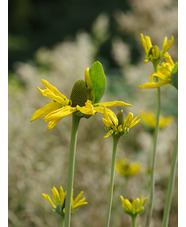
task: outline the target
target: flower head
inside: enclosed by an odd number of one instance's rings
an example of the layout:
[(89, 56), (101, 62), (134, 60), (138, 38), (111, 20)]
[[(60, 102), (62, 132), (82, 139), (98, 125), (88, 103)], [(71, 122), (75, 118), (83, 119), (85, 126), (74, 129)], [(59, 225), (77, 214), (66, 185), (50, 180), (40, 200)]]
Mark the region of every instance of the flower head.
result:
[(129, 160), (124, 158), (125, 159), (119, 159), (116, 163), (116, 170), (119, 175), (126, 177), (131, 177), (136, 175), (139, 174), (141, 166), (139, 162), (130, 163), (130, 161)]
[(146, 202), (148, 198), (146, 197), (143, 201), (143, 196), (141, 196), (139, 200), (139, 198), (135, 198), (137, 199), (131, 201), (131, 203), (128, 199), (124, 199), (124, 197), (122, 196), (120, 196), (123, 208), (124, 208), (124, 212), (127, 214), (132, 215), (130, 216), (135, 216), (139, 214), (143, 213), (144, 209), (144, 205)]
[[(51, 191), (52, 192), (52, 196), (53, 202), (51, 199), (48, 194), (41, 193), (45, 200), (46, 200), (50, 203), (53, 208), (53, 211), (56, 212), (62, 216), (64, 216), (65, 212), (65, 207), (66, 191), (65, 193), (62, 186), (60, 186), (60, 189), (58, 193), (58, 191), (54, 186)], [(83, 191), (80, 192), (74, 200), (73, 197), (73, 190), (72, 190), (71, 207), (71, 211), (73, 214), (73, 211), (77, 208), (85, 205), (88, 204), (85, 200), (85, 197), (81, 198), (83, 194)]]
[[(154, 113), (150, 111), (150, 112), (145, 113), (145, 112), (140, 114), (140, 116), (142, 120), (143, 123), (144, 121), (144, 124), (153, 129), (155, 129), (156, 125), (156, 117)], [(173, 119), (173, 117), (171, 116), (164, 117), (163, 115), (160, 115), (159, 124), (159, 129), (163, 129), (164, 128), (170, 124), (172, 123)]]
[(109, 131), (104, 138), (106, 138), (110, 136), (111, 135), (115, 135), (119, 134), (120, 135), (124, 135), (128, 134), (129, 130), (137, 124), (140, 120), (138, 116), (134, 118), (133, 119), (133, 114), (130, 112), (129, 112), (127, 117), (124, 119), (124, 115), (122, 110), (116, 116), (115, 113), (110, 110), (108, 111), (109, 110), (105, 107), (103, 112), (104, 118), (102, 118), (103, 122)]
[[(167, 52), (165, 55), (165, 62), (161, 62), (163, 63), (160, 65), (158, 65), (158, 71), (154, 73), (150, 76), (150, 82), (144, 84), (137, 87), (144, 89), (153, 88), (157, 88), (165, 85), (169, 83), (171, 83), (171, 74), (175, 65), (171, 57)], [(158, 78), (158, 80), (154, 81), (154, 78)]]
[(144, 63), (147, 63), (149, 61), (155, 62), (159, 61), (158, 62), (164, 57), (165, 53), (169, 50), (173, 43), (174, 39), (173, 35), (171, 38), (172, 39), (167, 42), (167, 37), (164, 38), (164, 41), (162, 46), (162, 50), (160, 51), (159, 47), (157, 45), (153, 46), (151, 40), (149, 36), (145, 36), (145, 38), (142, 33), (141, 36), (141, 41), (143, 46), (145, 50), (145, 58)]
[[(49, 122), (47, 128), (49, 130), (55, 127), (58, 122), (63, 118), (71, 114), (76, 113), (81, 117), (87, 117), (94, 116), (96, 112), (103, 113), (103, 106), (131, 106), (131, 105), (121, 101), (106, 102), (100, 103), (95, 103), (94, 93), (92, 90), (91, 83), (89, 75), (89, 70), (88, 67), (85, 71), (85, 81), (79, 80), (75, 83), (72, 89), (71, 95), (69, 99), (64, 95), (59, 92), (58, 89), (45, 80), (41, 80), (46, 89), (43, 90), (38, 87), (39, 92), (44, 96), (49, 97), (47, 98), (53, 99), (49, 103), (40, 109), (34, 112), (33, 117), (32, 115), (31, 122), (45, 116), (43, 120), (45, 122)], [(100, 99), (96, 96), (96, 100)]]

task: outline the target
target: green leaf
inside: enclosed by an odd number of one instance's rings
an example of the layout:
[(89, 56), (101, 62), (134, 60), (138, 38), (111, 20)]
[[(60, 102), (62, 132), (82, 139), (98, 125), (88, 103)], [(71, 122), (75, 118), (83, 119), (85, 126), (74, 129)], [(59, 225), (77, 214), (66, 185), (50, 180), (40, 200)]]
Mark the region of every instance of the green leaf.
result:
[(96, 103), (98, 103), (101, 99), (104, 93), (106, 84), (106, 79), (102, 65), (99, 61), (95, 61), (97, 62), (94, 62), (89, 71), (92, 88), (92, 91), (94, 98), (93, 102)]
[(175, 63), (175, 65), (172, 71), (171, 76), (171, 84), (178, 89), (178, 63)]

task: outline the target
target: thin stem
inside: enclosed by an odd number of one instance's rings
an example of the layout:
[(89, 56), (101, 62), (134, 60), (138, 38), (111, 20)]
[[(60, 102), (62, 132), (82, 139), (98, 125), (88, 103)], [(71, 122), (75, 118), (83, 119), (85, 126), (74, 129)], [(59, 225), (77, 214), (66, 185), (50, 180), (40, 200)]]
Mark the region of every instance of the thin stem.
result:
[[(160, 108), (160, 88), (157, 88), (157, 107), (156, 122), (156, 126), (154, 136), (153, 148), (152, 161), (151, 178), (150, 188), (149, 205), (149, 210), (146, 221), (146, 227), (149, 227), (152, 215), (153, 207), (154, 196), (155, 186), (155, 172), (156, 156), (156, 152), (157, 142), (159, 127)], [(158, 64), (154, 64), (154, 71), (157, 72), (157, 68)]]
[(132, 227), (136, 227), (136, 215), (131, 216), (132, 218)]
[(70, 227), (71, 209), (71, 199), (73, 184), (74, 177), (75, 159), (76, 151), (77, 135), (80, 118), (74, 114), (72, 116), (72, 127), (71, 136), (70, 149), (69, 158), (68, 175), (67, 192), (67, 194), (65, 204), (65, 227)]
[[(116, 197), (116, 202), (114, 210), (114, 214), (112, 215), (114, 215), (113, 220), (113, 227), (118, 227), (120, 224), (120, 211), (119, 207), (121, 206), (121, 200), (119, 196), (117, 199)], [(123, 179), (124, 181), (122, 186), (121, 187), (120, 195), (125, 195), (125, 194), (127, 183), (128, 178), (127, 177), (123, 177)]]
[(61, 227), (64, 227), (64, 217), (62, 217), (61, 222)]
[(110, 181), (109, 198), (107, 210), (106, 225), (104, 226), (109, 227), (110, 218), (111, 212), (112, 203), (113, 193), (114, 183), (115, 167), (116, 159), (117, 147), (120, 136), (121, 135), (114, 135), (113, 138), (113, 146), (112, 161), (111, 170)]
[(176, 170), (177, 164), (178, 148), (178, 134), (177, 132), (177, 136), (176, 138), (174, 150), (171, 164), (171, 169), (170, 174), (168, 187), (166, 199), (164, 211), (163, 218), (163, 222), (162, 227), (166, 227), (168, 226), (169, 216), (170, 209), (171, 205), (172, 196), (174, 187), (174, 183)]

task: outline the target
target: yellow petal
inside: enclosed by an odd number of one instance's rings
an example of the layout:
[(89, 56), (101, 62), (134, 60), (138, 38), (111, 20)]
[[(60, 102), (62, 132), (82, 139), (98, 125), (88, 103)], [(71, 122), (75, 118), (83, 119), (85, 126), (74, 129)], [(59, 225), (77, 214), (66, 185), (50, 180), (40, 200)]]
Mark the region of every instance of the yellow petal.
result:
[(89, 72), (89, 68), (86, 68), (85, 71), (85, 81), (88, 89), (92, 89), (91, 81)]
[(61, 203), (60, 202), (60, 198), (58, 190), (54, 187), (53, 187), (51, 191), (52, 193), (52, 197), (55, 204)]
[(163, 57), (165, 53), (169, 50), (172, 45), (174, 41), (174, 37), (173, 36), (170, 38), (172, 39), (167, 42), (167, 37), (165, 37), (163, 44), (163, 48), (161, 52), (161, 53)]
[(138, 88), (145, 89), (157, 88), (165, 85), (166, 84), (171, 83), (168, 81), (160, 81), (155, 83), (153, 82), (149, 82), (142, 85), (138, 86)]
[(44, 198), (46, 200), (51, 204), (54, 209), (56, 209), (56, 207), (52, 201), (48, 194), (46, 194), (42, 193), (42, 195)]
[(132, 211), (132, 205), (128, 199), (125, 199), (124, 202), (124, 204), (126, 211)]
[(40, 118), (46, 115), (55, 110), (59, 109), (61, 106), (62, 105), (57, 102), (52, 101), (43, 107), (35, 111), (30, 121), (31, 121), (31, 122)]
[(111, 130), (103, 137), (106, 138), (107, 138), (115, 132), (112, 130)]
[(59, 195), (60, 193), (60, 198), (61, 206), (63, 207), (64, 202), (66, 194), (64, 191), (62, 186), (60, 186), (60, 190)]
[(77, 110), (86, 115), (92, 115), (93, 116), (96, 112), (94, 109), (93, 105), (92, 105), (91, 101), (88, 100), (85, 104), (85, 106), (79, 107), (81, 106), (76, 106)]
[(52, 92), (48, 89), (45, 89), (43, 90), (38, 87), (37, 86), (38, 91), (44, 96), (56, 101), (57, 102), (62, 104), (63, 103), (63, 99), (59, 96), (57, 96)]
[(59, 92), (57, 88), (49, 83), (49, 82), (43, 79), (41, 80), (43, 84), (46, 88), (47, 88), (55, 95), (60, 97), (64, 100), (65, 99), (67, 99), (67, 97)]
[(104, 118), (102, 118), (102, 120), (106, 127), (109, 128), (111, 127), (112, 123), (108, 120)]
[(133, 105), (124, 102), (122, 101), (112, 101), (110, 102), (97, 103), (94, 105), (107, 106), (111, 107), (114, 106), (126, 106), (130, 107)]
[(78, 110), (74, 107), (68, 106), (64, 106), (66, 107), (63, 107), (52, 112), (46, 116), (43, 120), (45, 122), (56, 120), (59, 120), (77, 111)]
[(74, 203), (77, 203), (78, 201), (78, 199), (79, 201), (82, 195), (83, 195), (83, 191), (81, 191), (76, 197), (74, 201)]
[(139, 116), (138, 116), (134, 118), (130, 125), (129, 129), (130, 129), (140, 122), (141, 118), (140, 120)]
[(58, 120), (53, 120), (49, 122), (47, 126), (47, 130), (51, 130), (52, 129), (58, 124), (61, 119), (56, 119)]

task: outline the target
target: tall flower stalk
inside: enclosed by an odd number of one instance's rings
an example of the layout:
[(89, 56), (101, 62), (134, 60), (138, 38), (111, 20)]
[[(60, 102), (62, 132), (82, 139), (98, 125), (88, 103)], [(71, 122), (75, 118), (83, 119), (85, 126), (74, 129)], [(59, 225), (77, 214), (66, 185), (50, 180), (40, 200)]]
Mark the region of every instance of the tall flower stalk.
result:
[(65, 218), (64, 225), (65, 227), (69, 227), (70, 226), (71, 212), (71, 199), (74, 177), (75, 162), (76, 152), (76, 146), (77, 140), (78, 128), (80, 120), (80, 117), (73, 114), (72, 117), (72, 127), (71, 136), (70, 149), (69, 158), (68, 175), (67, 190), (67, 194), (65, 204)]
[(124, 120), (124, 116), (123, 111), (120, 111), (116, 116), (114, 112), (112, 112), (108, 111), (105, 107), (103, 112), (104, 116), (103, 121), (108, 130), (108, 132), (104, 138), (108, 138), (111, 134), (113, 138), (113, 143), (112, 160), (110, 177), (110, 181), (109, 194), (107, 210), (106, 222), (105, 227), (109, 227), (111, 212), (113, 196), (114, 180), (115, 170), (116, 160), (117, 148), (119, 140), (119, 139), (122, 135), (126, 135), (128, 134), (130, 129), (136, 125), (140, 120), (138, 116), (134, 118), (133, 119), (133, 115), (130, 111), (127, 116)]
[[(146, 221), (146, 227), (150, 226), (151, 216), (152, 218), (153, 204), (154, 200), (155, 186), (155, 173), (156, 155), (157, 143), (159, 128), (160, 109), (160, 89), (158, 86), (157, 91), (157, 106), (156, 121), (156, 125), (154, 135), (153, 150), (152, 157), (152, 161), (151, 178), (150, 187), (149, 204), (149, 209)], [(154, 71), (157, 72), (157, 65), (158, 64), (154, 63)]]
[(165, 205), (163, 217), (163, 222), (162, 227), (166, 227), (168, 226), (169, 216), (170, 209), (171, 205), (172, 197), (174, 186), (175, 176), (177, 164), (178, 152), (178, 132), (177, 134), (175, 144), (172, 160), (169, 181), (167, 193)]
[(107, 210), (106, 225), (104, 226), (109, 227), (110, 218), (111, 214), (112, 201), (113, 197), (114, 182), (115, 170), (116, 158), (118, 142), (119, 142), (120, 135), (113, 135), (113, 146), (112, 157), (112, 161), (110, 177), (110, 182), (109, 193), (109, 197)]
[[(139, 88), (145, 89), (152, 88), (157, 88), (157, 105), (156, 122), (156, 126), (154, 136), (153, 148), (152, 159), (151, 180), (150, 185), (149, 208), (146, 221), (146, 227), (149, 227), (152, 215), (155, 187), (155, 171), (156, 157), (156, 153), (158, 134), (159, 129), (160, 107), (160, 87), (163, 86), (168, 83), (171, 83), (171, 71), (172, 71), (174, 67), (174, 63), (171, 58), (169, 54), (166, 52), (169, 50), (173, 43), (174, 39), (173, 35), (171, 39), (171, 40), (168, 41), (166, 36), (164, 39), (161, 52), (157, 45), (152, 45), (151, 40), (149, 36), (145, 36), (145, 38), (142, 33), (141, 35), (141, 39), (145, 52), (145, 58), (144, 63), (146, 63), (150, 60), (153, 64), (154, 68), (154, 72), (150, 77), (150, 82), (139, 86)], [(166, 61), (161, 64), (163, 65), (159, 65), (160, 60), (165, 60)], [(155, 82), (154, 80), (155, 77)]]

